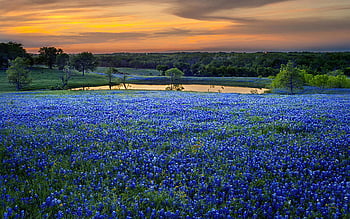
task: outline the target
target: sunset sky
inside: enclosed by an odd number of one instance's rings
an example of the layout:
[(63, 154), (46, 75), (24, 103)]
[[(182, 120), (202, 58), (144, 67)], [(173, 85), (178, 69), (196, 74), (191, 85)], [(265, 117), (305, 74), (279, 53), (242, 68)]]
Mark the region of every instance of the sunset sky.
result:
[(68, 53), (75, 53), (87, 51), (95, 53), (130, 52), (216, 51), (233, 51), (240, 52), (263, 51), (350, 51), (350, 0), (344, 0), (175, 0), (45, 0), (0, 0), (0, 42), (16, 41), (23, 44), (28, 52), (37, 53), (39, 48), (45, 46), (53, 46), (61, 48)]

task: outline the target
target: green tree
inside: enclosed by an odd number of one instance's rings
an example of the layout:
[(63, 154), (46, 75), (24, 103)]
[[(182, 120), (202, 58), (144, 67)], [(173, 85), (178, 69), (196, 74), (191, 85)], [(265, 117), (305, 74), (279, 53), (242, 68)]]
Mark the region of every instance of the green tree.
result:
[(172, 68), (170, 69), (169, 69), (165, 71), (165, 75), (170, 77), (170, 88), (168, 89), (172, 90), (177, 89), (181, 89), (180, 85), (176, 82), (185, 74), (182, 71), (177, 68)]
[(310, 84), (310, 85), (318, 87), (323, 89), (324, 88), (328, 85), (329, 77), (328, 75), (316, 75), (311, 79)]
[(330, 88), (350, 88), (350, 79), (349, 79), (344, 75), (339, 75), (335, 76), (328, 76), (327, 87)]
[(309, 85), (313, 84), (312, 83), (312, 81), (314, 77), (314, 75), (308, 73), (304, 70), (301, 70), (301, 72), (304, 84)]
[(56, 63), (58, 67), (59, 70), (64, 70), (65, 66), (69, 65), (69, 55), (65, 53), (60, 53), (62, 54), (58, 54), (56, 57)]
[(30, 72), (28, 69), (29, 65), (28, 60), (20, 57), (17, 57), (15, 60), (11, 61), (10, 62), (10, 66), (7, 71), (6, 71), (9, 82), (15, 85), (17, 90), (21, 90), (31, 83), (31, 80), (29, 76)]
[(177, 68), (183, 72), (185, 73), (183, 74), (187, 76), (191, 73), (190, 69), (191, 70), (190, 66), (191, 67), (189, 63), (183, 62), (175, 62), (174, 65), (175, 68)]
[(303, 78), (302, 73), (299, 69), (294, 67), (292, 61), (289, 61), (286, 65), (282, 64), (280, 68), (280, 72), (279, 72), (274, 80), (273, 79), (272, 86), (274, 88), (283, 88), (287, 89), (290, 94), (294, 94), (295, 89), (300, 88), (302, 88), (303, 84)]
[(75, 69), (81, 72), (82, 72), (83, 76), (84, 76), (86, 71), (90, 70), (93, 71), (98, 65), (97, 59), (96, 58), (92, 53), (88, 52), (82, 52), (84, 53), (77, 54), (77, 55), (73, 57), (72, 63)]
[(165, 71), (169, 69), (170, 68), (166, 65), (157, 65), (156, 70), (157, 70), (162, 74), (160, 75), (165, 75)]
[(9, 60), (13, 60), (17, 58), (18, 57), (27, 58), (31, 57), (27, 54), (25, 49), (24, 49), (22, 44), (14, 42), (9, 42), (7, 43), (0, 43), (0, 67), (6, 67), (6, 69), (9, 65)]
[(63, 53), (63, 50), (59, 48), (60, 49), (58, 49), (54, 47), (43, 47), (39, 49), (39, 57), (41, 61), (45, 64), (51, 69), (53, 68), (53, 66), (56, 62), (56, 58), (58, 55)]

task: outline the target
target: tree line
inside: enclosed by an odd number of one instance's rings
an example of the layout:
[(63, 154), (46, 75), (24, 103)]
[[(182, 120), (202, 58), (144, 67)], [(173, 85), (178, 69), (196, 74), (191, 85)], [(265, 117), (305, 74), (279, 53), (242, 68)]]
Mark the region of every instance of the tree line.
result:
[(64, 53), (63, 49), (54, 47), (41, 47), (38, 52), (40, 54), (31, 54), (27, 53), (22, 44), (14, 42), (10, 42), (6, 43), (0, 43), (0, 66), (3, 70), (10, 66), (11, 60), (14, 60), (18, 57), (24, 58), (29, 66), (42, 64), (48, 66), (51, 70), (55, 65), (59, 70), (63, 70), (66, 65), (70, 66), (83, 73), (83, 76), (86, 71), (93, 70), (98, 66), (98, 61), (96, 57), (92, 53), (88, 52), (83, 52), (75, 55), (71, 55)]
[(21, 43), (9, 42), (7, 43), (0, 43), (0, 67), (6, 70), (9, 82), (15, 85), (17, 90), (21, 90), (30, 84), (31, 80), (29, 75), (30, 71), (28, 69), (35, 64), (42, 64), (47, 65), (51, 70), (55, 65), (59, 70), (63, 71), (61, 78), (62, 83), (61, 88), (64, 89), (67, 87), (68, 81), (71, 78), (73, 70), (82, 72), (83, 77), (86, 71), (93, 70), (98, 66), (97, 58), (91, 52), (83, 52), (75, 55), (71, 55), (64, 53), (63, 49), (54, 47), (43, 47), (39, 49), (39, 55), (28, 54)]
[(158, 70), (164, 73), (168, 69), (176, 67), (184, 72), (185, 76), (216, 77), (260, 77), (276, 76), (279, 72), (281, 65), (286, 65), (288, 61), (292, 61), (296, 67), (304, 70), (308, 73), (313, 75), (322, 74), (326, 74), (337, 69), (343, 71), (345, 75), (350, 76), (350, 52), (332, 52), (324, 53), (302, 52), (291, 52), (287, 53), (277, 52), (237, 53), (223, 53), (194, 52), (192, 53), (121, 53), (96, 55), (100, 66), (111, 67), (149, 68)]

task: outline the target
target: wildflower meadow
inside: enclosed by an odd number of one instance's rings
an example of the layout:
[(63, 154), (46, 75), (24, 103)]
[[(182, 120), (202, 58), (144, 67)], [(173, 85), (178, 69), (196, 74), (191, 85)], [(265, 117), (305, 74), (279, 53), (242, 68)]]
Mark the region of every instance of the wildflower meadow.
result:
[(350, 174), (349, 148), (350, 142), (350, 96), (338, 94), (274, 95), (175, 92), (170, 91), (60, 91), (51, 92), (0, 93), (0, 217), (5, 218), (349, 218)]

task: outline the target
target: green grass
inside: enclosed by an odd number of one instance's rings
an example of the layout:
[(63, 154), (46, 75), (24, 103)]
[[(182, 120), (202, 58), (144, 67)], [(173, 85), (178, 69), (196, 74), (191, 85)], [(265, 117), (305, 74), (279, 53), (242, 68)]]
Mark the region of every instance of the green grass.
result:
[[(26, 90), (36, 90), (49, 89), (53, 89), (61, 85), (61, 81), (62, 71), (54, 69), (41, 68), (35, 67), (37, 68), (32, 68), (31, 73), (32, 82)], [(93, 86), (100, 86), (105, 85), (109, 82), (106, 76), (93, 73), (85, 73), (85, 76), (82, 76), (81, 73), (74, 73), (72, 77), (68, 83), (68, 87), (71, 88)], [(8, 83), (6, 72), (2, 69), (0, 72), (0, 91), (5, 92), (14, 91), (15, 89), (14, 85)]]

